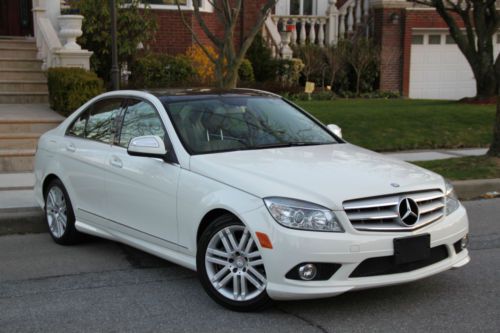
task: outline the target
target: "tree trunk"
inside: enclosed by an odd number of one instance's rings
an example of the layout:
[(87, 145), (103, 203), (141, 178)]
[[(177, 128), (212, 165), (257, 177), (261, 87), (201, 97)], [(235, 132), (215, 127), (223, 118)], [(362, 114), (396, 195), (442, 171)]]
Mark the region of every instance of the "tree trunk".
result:
[(476, 99), (480, 101), (483, 100), (488, 100), (497, 95), (498, 89), (497, 84), (497, 76), (495, 72), (494, 66), (485, 66), (474, 71), (474, 75), (476, 79), (476, 89), (477, 87)]
[(497, 108), (495, 120), (493, 128), (493, 139), (488, 152), (488, 155), (498, 157), (500, 157), (500, 54), (495, 62), (494, 72), (496, 76), (496, 80), (498, 81), (496, 89), (497, 99)]
[(227, 68), (226, 71), (222, 84), (222, 88), (225, 89), (233, 89), (237, 87), (238, 77), (238, 72), (239, 66), (232, 66), (231, 68)]

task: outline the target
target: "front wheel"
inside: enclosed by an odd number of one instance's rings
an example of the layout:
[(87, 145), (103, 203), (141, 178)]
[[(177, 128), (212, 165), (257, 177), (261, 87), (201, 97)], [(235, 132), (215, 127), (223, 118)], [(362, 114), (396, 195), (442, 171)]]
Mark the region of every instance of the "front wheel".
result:
[(254, 311), (259, 310), (269, 305), (271, 301), (266, 291), (267, 279), (262, 257), (258, 247), (250, 231), (236, 218), (230, 215), (226, 215), (216, 219), (202, 235), (198, 246), (197, 257), (198, 276), (206, 292), (218, 303), (227, 308), (237, 311)]
[(80, 234), (75, 227), (75, 218), (70, 199), (65, 187), (59, 179), (53, 179), (47, 187), (44, 194), (45, 198), (45, 219), (52, 237), (55, 242), (62, 245), (69, 245), (77, 243), (80, 239)]

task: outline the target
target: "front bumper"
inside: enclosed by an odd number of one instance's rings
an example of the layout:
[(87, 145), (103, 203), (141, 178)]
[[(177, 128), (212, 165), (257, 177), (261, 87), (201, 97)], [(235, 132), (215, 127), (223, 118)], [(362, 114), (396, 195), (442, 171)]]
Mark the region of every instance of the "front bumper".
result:
[[(449, 269), (461, 267), (471, 261), (467, 249), (456, 253), (453, 244), (468, 234), (468, 219), (465, 209), (461, 206), (456, 212), (418, 230), (407, 232), (367, 232), (354, 229), (343, 212), (336, 212), (339, 219), (347, 232), (342, 233), (317, 232), (296, 230), (285, 228), (274, 221), (265, 207), (244, 214), (242, 218), (252, 230), (266, 233), (271, 239), (273, 249), (261, 248), (267, 277), (267, 291), (270, 297), (277, 300), (306, 299), (334, 296), (349, 291), (404, 283), (427, 277)], [(394, 255), (393, 238), (424, 234), (431, 234), (431, 248), (443, 245), (447, 248), (448, 258), (431, 265), (403, 273), (354, 278), (349, 276), (360, 263), (369, 258), (390, 256)], [(296, 265), (307, 262), (322, 263), (334, 263), (343, 265), (333, 275), (330, 279), (322, 281), (305, 281), (288, 279), (284, 276)]]

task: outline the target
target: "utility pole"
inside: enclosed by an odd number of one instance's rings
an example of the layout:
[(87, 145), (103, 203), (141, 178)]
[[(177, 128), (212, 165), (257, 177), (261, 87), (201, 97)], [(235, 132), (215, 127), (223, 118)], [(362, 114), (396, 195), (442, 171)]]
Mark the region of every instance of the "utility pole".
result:
[(117, 28), (116, 9), (116, 5), (115, 0), (109, 0), (110, 10), (111, 22), (111, 26), (112, 50), (111, 48), (112, 63), (110, 75), (111, 75), (112, 90), (119, 90), (119, 76), (117, 44)]

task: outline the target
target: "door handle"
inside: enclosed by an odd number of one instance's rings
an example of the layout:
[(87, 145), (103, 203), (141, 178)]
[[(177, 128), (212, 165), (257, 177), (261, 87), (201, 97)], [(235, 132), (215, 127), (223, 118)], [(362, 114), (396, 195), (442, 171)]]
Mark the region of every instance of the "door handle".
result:
[(72, 143), (68, 143), (66, 146), (66, 150), (70, 152), (75, 152), (76, 150), (76, 148), (74, 144)]
[(122, 168), (123, 167), (123, 163), (121, 159), (116, 156), (112, 156), (110, 160), (110, 165), (111, 165), (118, 168)]

